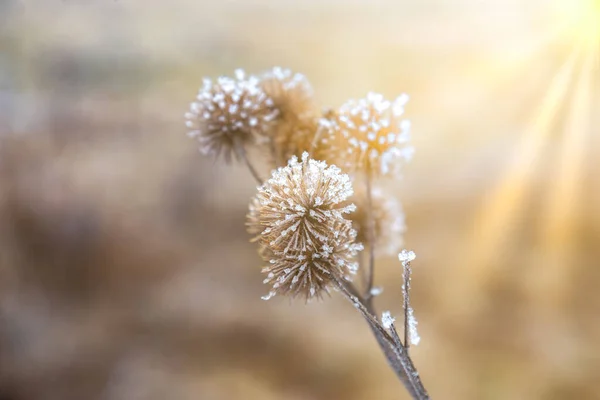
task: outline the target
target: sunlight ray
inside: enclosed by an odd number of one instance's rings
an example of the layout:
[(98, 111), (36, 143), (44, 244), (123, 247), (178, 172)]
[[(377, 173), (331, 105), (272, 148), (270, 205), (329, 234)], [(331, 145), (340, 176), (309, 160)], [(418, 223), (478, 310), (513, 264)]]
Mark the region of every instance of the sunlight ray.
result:
[(492, 280), (499, 263), (491, 262), (502, 253), (504, 240), (510, 238), (510, 229), (516, 222), (521, 212), (524, 201), (527, 197), (539, 158), (548, 138), (557, 113), (563, 104), (572, 80), (575, 67), (580, 56), (579, 47), (571, 54), (555, 76), (534, 118), (525, 130), (508, 170), (497, 185), (491, 192), (477, 216), (475, 221), (476, 227), (473, 239), (469, 242), (474, 245), (469, 259), (465, 261), (464, 268), (466, 269), (464, 287), (471, 294), (466, 298), (480, 297), (487, 289), (487, 282)]
[(569, 279), (572, 269), (569, 265), (576, 258), (577, 230), (575, 225), (581, 221), (578, 204), (584, 195), (584, 171), (586, 160), (586, 152), (591, 132), (592, 88), (600, 37), (596, 36), (590, 42), (585, 61), (574, 93), (564, 131), (560, 156), (556, 164), (556, 173), (548, 193), (543, 223), (540, 229), (543, 262), (540, 267), (530, 271), (531, 277), (529, 281), (532, 295), (548, 302), (549, 307), (555, 307), (561, 303), (569, 286)]

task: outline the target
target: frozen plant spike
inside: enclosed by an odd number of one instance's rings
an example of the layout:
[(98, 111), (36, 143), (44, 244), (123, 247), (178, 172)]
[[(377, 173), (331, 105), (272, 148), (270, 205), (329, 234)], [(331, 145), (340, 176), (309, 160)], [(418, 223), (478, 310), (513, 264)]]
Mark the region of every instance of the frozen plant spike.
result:
[(395, 320), (395, 318), (391, 316), (391, 315), (390, 311), (384, 311), (381, 318), (382, 324), (385, 329), (390, 329), (393, 324), (394, 324)]
[(414, 318), (414, 313), (412, 307), (409, 307), (408, 314), (408, 319), (409, 335), (410, 343), (413, 345), (418, 345), (420, 341), (420, 337), (417, 328), (418, 323), (415, 317)]
[(405, 249), (398, 254), (399, 262), (400, 260), (403, 264), (409, 262), (413, 261), (416, 257), (415, 253), (412, 251), (408, 251)]
[(404, 320), (404, 345), (408, 348), (410, 344), (416, 345), (421, 341), (417, 330), (417, 322), (414, 316), (413, 310), (410, 304), (410, 298), (411, 276), (412, 272), (411, 263), (416, 257), (414, 252), (403, 249), (398, 256), (403, 266), (403, 284), (402, 288), (403, 296)]

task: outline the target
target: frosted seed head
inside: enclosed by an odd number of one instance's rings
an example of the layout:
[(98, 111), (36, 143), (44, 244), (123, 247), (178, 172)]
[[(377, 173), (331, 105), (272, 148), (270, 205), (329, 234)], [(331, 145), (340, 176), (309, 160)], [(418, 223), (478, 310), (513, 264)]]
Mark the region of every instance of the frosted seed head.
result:
[(389, 175), (398, 172), (401, 165), (409, 160), (404, 150), (410, 147), (407, 141), (398, 141), (398, 137), (403, 136), (407, 138), (410, 125), (409, 121), (401, 119), (408, 96), (400, 96), (392, 103), (384, 99), (381, 94), (373, 93), (368, 93), (364, 99), (346, 101), (335, 113), (329, 114), (327, 123), (321, 122), (325, 134), (321, 136), (320, 141), (326, 140), (331, 144), (330, 157), (335, 163), (343, 166), (350, 171), (360, 171), (372, 173), (376, 175)]
[(266, 134), (271, 127), (272, 121), (279, 111), (272, 106), (272, 101), (261, 89), (256, 78), (246, 76), (242, 70), (235, 70), (235, 78), (225, 77), (220, 77), (214, 82), (205, 78), (196, 100), (191, 103), (189, 112), (185, 114), (186, 125), (190, 131), (198, 132), (193, 137), (200, 142), (201, 153), (212, 155), (216, 157), (222, 154), (227, 162), (237, 155), (236, 147), (252, 145), (259, 141), (259, 136)]
[(271, 178), (260, 187), (256, 196), (251, 202), (247, 222), (248, 230), (259, 245), (260, 253), (266, 261), (271, 260), (262, 271), (268, 273), (266, 283), (271, 284), (275, 293), (293, 296), (302, 296), (307, 298), (320, 297), (333, 283), (332, 277), (346, 279), (355, 273), (357, 266), (353, 259), (363, 246), (355, 242), (357, 232), (351, 227), (351, 222), (342, 216), (350, 211), (346, 205), (347, 199), (353, 194), (352, 185), (349, 177), (334, 166), (328, 166), (325, 162), (313, 160), (305, 152), (299, 161), (297, 157), (290, 158), (287, 166), (273, 171)]
[(270, 142), (269, 150), (274, 154), (272, 162), (275, 167), (281, 167), (294, 155), (298, 156), (305, 151), (312, 151), (313, 143), (319, 127), (319, 110), (314, 100), (313, 89), (305, 76), (280, 67), (275, 67), (260, 76), (260, 86), (278, 111), (269, 134)]

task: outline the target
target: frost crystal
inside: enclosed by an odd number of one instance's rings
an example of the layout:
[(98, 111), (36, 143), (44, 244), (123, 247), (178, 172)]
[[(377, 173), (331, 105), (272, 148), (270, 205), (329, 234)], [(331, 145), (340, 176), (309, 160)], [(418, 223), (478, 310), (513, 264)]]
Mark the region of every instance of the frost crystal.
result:
[(235, 78), (221, 77), (214, 82), (208, 79), (204, 79), (204, 83), (199, 92), (195, 101), (191, 103), (189, 112), (185, 113), (186, 125), (189, 130), (187, 135), (200, 141), (200, 150), (205, 154), (217, 156), (222, 153), (228, 162), (240, 147), (255, 142), (259, 135), (265, 135), (268, 131), (278, 113), (271, 98), (262, 90), (256, 77), (246, 75), (242, 70), (235, 70)]
[(408, 310), (407, 317), (408, 315), (409, 338), (411, 344), (414, 345), (418, 345), (420, 341), (420, 337), (417, 328), (418, 323), (414, 315), (412, 307), (409, 307)]
[(413, 261), (416, 257), (415, 253), (413, 251), (409, 251), (405, 249), (398, 254), (399, 261), (401, 261), (403, 265), (408, 262), (409, 262)]
[(383, 293), (383, 288), (381, 287), (372, 287), (370, 291), (370, 295), (374, 297), (377, 296), (378, 296)]
[(344, 215), (353, 211), (354, 207), (344, 204), (353, 192), (350, 178), (334, 166), (328, 166), (325, 162), (309, 159), (305, 152), (300, 161), (294, 156), (286, 166), (274, 171), (271, 178), (260, 187), (256, 196), (251, 203), (247, 223), (249, 232), (254, 235), (259, 244), (261, 255), (269, 263), (262, 271), (268, 275), (264, 282), (271, 285), (275, 293), (295, 296), (301, 294), (307, 298), (320, 297), (323, 291), (328, 291), (333, 282), (333, 276), (340, 279), (347, 279), (357, 271), (357, 265), (354, 259), (358, 251), (362, 250), (362, 245), (355, 242), (356, 232)]
[(271, 299), (271, 298), (275, 296), (276, 293), (272, 291), (270, 292), (266, 295), (261, 297), (261, 299), (266, 301)]
[(408, 333), (407, 331), (408, 340), (411, 344), (416, 345), (421, 341), (417, 329), (418, 322), (414, 316), (414, 312), (410, 304), (410, 298), (411, 276), (412, 272), (411, 263), (416, 257), (415, 252), (403, 249), (398, 256), (403, 266), (403, 280), (404, 282), (402, 287), (403, 297), (403, 307), (405, 311), (406, 324), (408, 327)]
[(390, 315), (392, 314), (388, 311), (384, 311), (381, 318), (383, 327), (386, 329), (392, 328), (391, 327), (393, 323), (394, 325), (395, 320), (396, 319)]
[(341, 165), (352, 170), (356, 169), (377, 174), (386, 175), (395, 173), (401, 164), (410, 160), (414, 150), (409, 144), (410, 138), (410, 122), (401, 118), (404, 112), (404, 106), (408, 100), (408, 96), (404, 94), (390, 102), (380, 94), (370, 92), (365, 98), (357, 100), (351, 100), (342, 105), (339, 110), (327, 119), (321, 121), (321, 125), (328, 133), (324, 140), (331, 142), (335, 153)]

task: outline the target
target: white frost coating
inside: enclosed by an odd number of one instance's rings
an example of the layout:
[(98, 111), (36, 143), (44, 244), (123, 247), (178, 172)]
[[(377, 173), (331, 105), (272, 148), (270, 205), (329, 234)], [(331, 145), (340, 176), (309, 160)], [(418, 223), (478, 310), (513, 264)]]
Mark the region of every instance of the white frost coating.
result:
[(399, 261), (404, 265), (405, 263), (413, 261), (416, 257), (415, 253), (413, 251), (409, 251), (405, 249), (398, 254)]
[(378, 296), (383, 293), (383, 288), (381, 287), (372, 287), (370, 291), (370, 295), (374, 297), (377, 296)]
[(420, 337), (417, 328), (418, 323), (414, 315), (412, 307), (408, 307), (408, 317), (409, 337), (410, 343), (413, 345), (418, 345), (420, 342)]
[(399, 253), (398, 257), (403, 266), (403, 278), (404, 282), (402, 288), (404, 302), (405, 314), (407, 319), (408, 331), (408, 339), (411, 345), (418, 345), (420, 341), (420, 337), (417, 330), (418, 322), (414, 316), (414, 312), (410, 304), (410, 293), (411, 275), (412, 271), (410, 263), (416, 258), (415, 252), (404, 249)]
[(384, 311), (381, 318), (382, 324), (385, 329), (387, 329), (391, 328), (392, 324), (394, 324), (395, 320), (396, 319), (390, 315), (392, 314), (388, 311)]
[(273, 291), (271, 291), (266, 295), (262, 296), (261, 299), (267, 301), (269, 300), (277, 294)]

